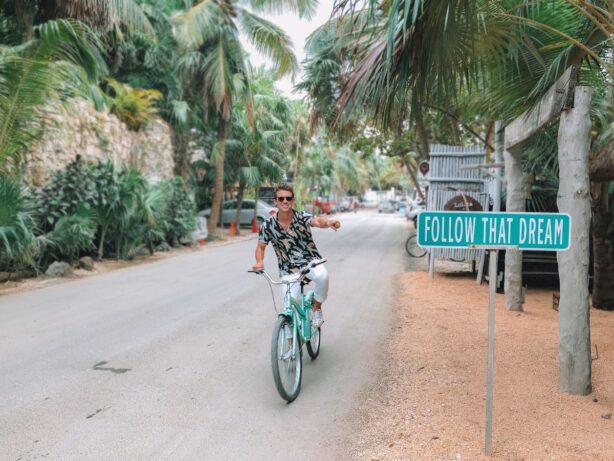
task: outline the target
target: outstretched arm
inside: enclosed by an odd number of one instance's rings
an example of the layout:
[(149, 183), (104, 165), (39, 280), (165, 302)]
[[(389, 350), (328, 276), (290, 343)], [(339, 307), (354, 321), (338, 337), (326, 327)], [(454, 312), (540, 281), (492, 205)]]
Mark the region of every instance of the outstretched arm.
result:
[(255, 271), (259, 271), (263, 269), (264, 267), (264, 257), (266, 246), (266, 244), (260, 241), (259, 241), (256, 248), (255, 255), (256, 262), (253, 267), (252, 269)]
[(313, 227), (324, 228), (333, 228), (335, 231), (339, 229), (341, 225), (340, 221), (335, 219), (331, 219), (321, 216), (316, 216), (311, 219), (311, 224)]

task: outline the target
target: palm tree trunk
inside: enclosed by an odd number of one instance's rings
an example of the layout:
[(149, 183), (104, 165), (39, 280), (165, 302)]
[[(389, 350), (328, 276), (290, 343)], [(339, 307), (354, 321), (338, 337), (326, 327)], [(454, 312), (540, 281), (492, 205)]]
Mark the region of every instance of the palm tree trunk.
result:
[(189, 178), (190, 161), (188, 154), (189, 137), (188, 132), (182, 130), (172, 129), (173, 158), (174, 162), (174, 172), (176, 176), (181, 176), (186, 182)]
[(592, 297), (592, 307), (603, 310), (614, 310), (614, 213), (609, 209), (608, 182), (594, 184), (593, 189), (593, 212), (592, 221), (593, 263), (594, 273)]
[(460, 135), (460, 131), (458, 123), (456, 118), (450, 116), (448, 119), (450, 125), (452, 141), (453, 141), (454, 145), (461, 146), (463, 145), (462, 139)]
[(593, 181), (609, 181), (614, 180), (614, 141), (612, 141), (599, 152), (595, 155), (590, 164), (590, 179)]
[(227, 128), (228, 122), (221, 114), (219, 117), (218, 140), (215, 148), (215, 174), (214, 191), (211, 212), (208, 223), (208, 233), (214, 236), (220, 214), (224, 190), (224, 167), (225, 145), (227, 134)]
[(429, 154), (429, 142), (428, 133), (424, 122), (423, 115), (423, 107), (419, 103), (414, 111), (414, 117), (418, 142), (417, 146), (420, 154), (420, 159), (427, 159)]
[(253, 220), (254, 218), (257, 222), (257, 214), (259, 198), (259, 194), (261, 185), (259, 183), (255, 188), (255, 200), (254, 209)]
[(405, 157), (402, 157), (402, 160), (407, 170), (411, 180), (415, 187), (418, 195), (419, 195), (422, 200), (426, 200), (421, 190), (417, 177), (416, 172), (412, 166), (409, 162)]
[(494, 154), (493, 145), (494, 147), (495, 122), (494, 120), (490, 120), (487, 127), (485, 138), (486, 139), (485, 146), (486, 159), (492, 159)]
[(36, 0), (20, 0), (15, 2), (15, 15), (18, 21), (23, 28), (25, 34), (25, 38), (24, 42), (32, 41), (33, 35), (33, 30), (34, 18), (36, 11)]
[(241, 215), (243, 198), (244, 194), (245, 186), (244, 181), (241, 177), (239, 183), (239, 187), (237, 195), (237, 203), (236, 224), (237, 222), (236, 229), (236, 235), (239, 236), (240, 234), (240, 225), (241, 221), (240, 219)]

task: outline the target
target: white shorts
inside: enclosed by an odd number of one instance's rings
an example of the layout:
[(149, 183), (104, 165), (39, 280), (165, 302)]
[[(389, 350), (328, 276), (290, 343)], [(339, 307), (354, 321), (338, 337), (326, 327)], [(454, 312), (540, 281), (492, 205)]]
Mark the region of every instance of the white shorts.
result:
[[(315, 300), (322, 303), (327, 299), (329, 284), (329, 279), (328, 272), (324, 264), (321, 264), (311, 269), (307, 274), (307, 277), (315, 283), (314, 296)], [(289, 284), (285, 284), (281, 285), (283, 299), (285, 300), (288, 288), (292, 297), (299, 300), (300, 294), (300, 282)]]

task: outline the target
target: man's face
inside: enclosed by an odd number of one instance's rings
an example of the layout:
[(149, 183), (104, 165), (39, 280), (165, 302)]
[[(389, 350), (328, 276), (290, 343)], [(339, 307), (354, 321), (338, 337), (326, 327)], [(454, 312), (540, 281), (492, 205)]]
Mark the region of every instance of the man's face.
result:
[(276, 195), (275, 201), (276, 205), (280, 210), (285, 211), (289, 210), (292, 206), (294, 202), (294, 198), (292, 193), (288, 191), (283, 190), (279, 190)]

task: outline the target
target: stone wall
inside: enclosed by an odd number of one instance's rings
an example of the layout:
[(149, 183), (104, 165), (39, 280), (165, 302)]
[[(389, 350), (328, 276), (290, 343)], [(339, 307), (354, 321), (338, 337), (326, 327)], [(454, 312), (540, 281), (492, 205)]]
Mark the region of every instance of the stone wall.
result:
[(39, 186), (45, 182), (51, 171), (64, 168), (79, 155), (88, 162), (94, 162), (105, 159), (111, 159), (118, 167), (131, 167), (137, 169), (146, 177), (152, 180), (165, 179), (173, 176), (173, 153), (170, 127), (160, 119), (156, 119), (146, 128), (138, 132), (129, 130), (125, 124), (107, 110), (97, 111), (88, 100), (75, 99), (61, 106), (46, 107), (45, 112), (46, 120), (41, 138), (30, 149), (26, 157), (27, 166), (26, 173), (26, 180), (34, 185)]

